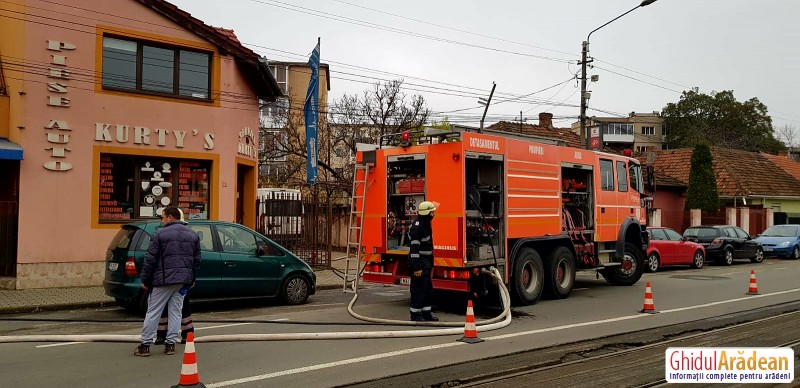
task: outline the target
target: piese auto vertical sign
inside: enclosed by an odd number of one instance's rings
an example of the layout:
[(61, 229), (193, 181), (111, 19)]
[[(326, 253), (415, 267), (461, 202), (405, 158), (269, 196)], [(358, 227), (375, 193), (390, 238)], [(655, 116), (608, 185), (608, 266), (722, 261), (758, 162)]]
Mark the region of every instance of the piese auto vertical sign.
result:
[[(70, 100), (67, 95), (68, 91), (68, 86), (67, 82), (70, 78), (70, 73), (67, 68), (67, 58), (66, 53), (76, 49), (75, 45), (70, 43), (52, 40), (47, 40), (47, 50), (51, 58), (50, 64), (54, 66), (48, 68), (48, 76), (47, 89), (49, 94), (47, 98), (47, 106), (59, 109), (70, 107)], [(46, 136), (49, 143), (45, 149), (51, 152), (51, 158), (60, 158), (43, 163), (43, 167), (52, 171), (66, 172), (72, 169), (72, 164), (65, 160), (67, 152), (72, 150), (67, 147), (70, 141), (71, 129), (66, 121), (57, 118), (49, 120), (48, 124), (44, 127)]]

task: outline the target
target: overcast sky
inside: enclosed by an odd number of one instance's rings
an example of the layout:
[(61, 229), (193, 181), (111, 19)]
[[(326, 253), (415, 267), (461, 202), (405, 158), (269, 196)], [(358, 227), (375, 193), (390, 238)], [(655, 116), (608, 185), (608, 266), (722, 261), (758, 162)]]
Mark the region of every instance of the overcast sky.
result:
[[(305, 61), (320, 36), (322, 61), (330, 65), (332, 77), (329, 103), (345, 94), (361, 93), (378, 79), (405, 79), (408, 94), (422, 94), (433, 112), (473, 109), (442, 114), (454, 122), (475, 121), (483, 113), (476, 100), (479, 95), (488, 96), (493, 81), (497, 83), (493, 104), (555, 86), (520, 100), (502, 102), (490, 108), (488, 122), (518, 119), (521, 112), (535, 124), (539, 112), (548, 111), (556, 115), (556, 126), (568, 127), (579, 116), (579, 82), (567, 80), (579, 73), (580, 44), (592, 30), (639, 4), (640, 0), (569, 0), (487, 1), (415, 0), (393, 1), (342, 0), (175, 0), (171, 1), (210, 25), (234, 29), (241, 42), (271, 60)], [(638, 9), (592, 34), (590, 52), (596, 60), (589, 74), (600, 76), (600, 81), (589, 85), (593, 95), (588, 106), (617, 114), (660, 111), (668, 102), (677, 102), (681, 91), (694, 87), (705, 93), (732, 89), (739, 102), (754, 97), (766, 104), (777, 128), (789, 124), (800, 128), (799, 94), (800, 32), (797, 25), (800, 14), (800, 0), (661, 0)], [(588, 115), (605, 116), (609, 114), (590, 109)]]

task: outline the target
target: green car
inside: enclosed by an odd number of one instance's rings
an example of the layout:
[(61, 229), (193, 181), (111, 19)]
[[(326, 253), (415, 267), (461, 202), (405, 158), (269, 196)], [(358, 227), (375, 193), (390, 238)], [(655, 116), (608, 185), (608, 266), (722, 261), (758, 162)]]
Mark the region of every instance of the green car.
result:
[[(295, 255), (262, 235), (242, 225), (219, 221), (193, 220), (187, 225), (200, 236), (201, 256), (201, 267), (190, 295), (192, 300), (267, 297), (280, 297), (286, 304), (304, 304), (316, 289), (316, 276), (311, 267)], [(104, 283), (105, 294), (112, 297), (123, 307), (141, 312), (146, 311), (147, 295), (140, 287), (141, 281), (140, 274), (151, 237), (161, 225), (160, 221), (149, 221), (124, 224), (111, 242), (106, 253), (106, 267)]]

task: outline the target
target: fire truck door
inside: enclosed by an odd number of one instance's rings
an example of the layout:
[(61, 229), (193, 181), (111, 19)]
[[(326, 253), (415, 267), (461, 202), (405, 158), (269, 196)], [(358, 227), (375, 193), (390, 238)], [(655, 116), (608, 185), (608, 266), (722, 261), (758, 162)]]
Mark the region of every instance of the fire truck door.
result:
[(596, 219), (597, 241), (611, 241), (616, 240), (619, 228), (619, 224), (617, 216), (618, 210), (618, 194), (615, 176), (615, 172), (614, 161), (610, 159), (599, 159), (599, 186), (597, 191), (596, 214)]

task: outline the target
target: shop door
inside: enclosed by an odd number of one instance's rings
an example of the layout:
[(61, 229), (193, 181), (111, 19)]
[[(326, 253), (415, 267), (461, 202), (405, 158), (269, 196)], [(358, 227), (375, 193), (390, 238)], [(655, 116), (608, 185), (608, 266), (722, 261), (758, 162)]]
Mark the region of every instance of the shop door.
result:
[(0, 160), (0, 277), (14, 277), (16, 274), (16, 264), (18, 231), (18, 208), (19, 186), (19, 161)]

